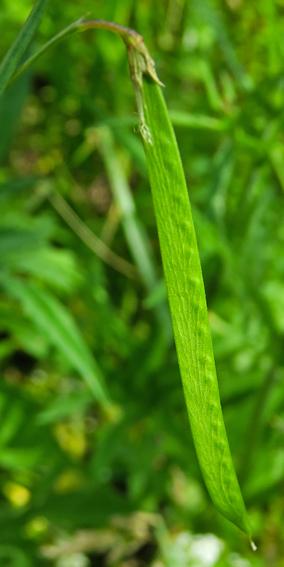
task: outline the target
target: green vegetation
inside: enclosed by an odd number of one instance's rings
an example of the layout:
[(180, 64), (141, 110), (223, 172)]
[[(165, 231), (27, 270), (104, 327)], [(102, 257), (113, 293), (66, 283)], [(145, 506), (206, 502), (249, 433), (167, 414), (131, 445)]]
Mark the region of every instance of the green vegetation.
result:
[[(241, 1), (163, 2), (109, 1), (105, 7), (85, 0), (81, 5), (37, 2), (29, 19), (30, 2), (5, 3), (1, 22), (0, 109), (0, 180), (1, 318), (0, 463), (0, 560), (6, 565), (202, 567), (283, 565), (284, 473), (283, 432), (284, 412), (282, 335), (284, 331), (283, 196), (284, 181), (283, 124), (283, 8), (280, 2), (261, 1), (256, 8)], [(154, 54), (178, 141), (190, 195), (200, 254), (224, 417), (234, 461), (232, 465), (222, 417), (198, 253), (182, 167), (160, 88), (150, 79), (136, 85), (137, 117), (124, 47), (112, 34), (90, 29), (84, 14), (90, 10), (91, 17), (115, 21), (139, 31)], [(147, 160), (178, 355), (195, 446), (206, 484), (218, 509), (246, 531), (245, 513), (234, 471), (235, 465), (259, 550), (253, 555), (244, 537), (213, 508), (202, 481), (187, 422), (168, 310), (145, 156)], [(138, 70), (129, 53), (133, 79)], [(144, 138), (145, 154), (137, 133), (140, 128)], [(192, 263), (192, 272), (186, 273), (187, 257)], [(199, 328), (204, 330), (204, 341), (197, 337)]]

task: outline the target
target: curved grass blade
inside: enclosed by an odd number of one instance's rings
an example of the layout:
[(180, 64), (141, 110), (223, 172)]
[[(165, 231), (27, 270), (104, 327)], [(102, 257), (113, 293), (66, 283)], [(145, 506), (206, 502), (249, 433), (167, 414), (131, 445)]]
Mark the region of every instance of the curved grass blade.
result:
[(8, 85), (11, 78), (15, 72), (31, 41), (40, 23), (47, 1), (48, 0), (38, 0), (30, 14), (26, 22), (19, 33), (15, 41), (10, 48), (0, 65), (0, 96)]
[(71, 23), (70, 25), (63, 29), (54, 36), (39, 48), (30, 56), (29, 56), (13, 75), (8, 83), (12, 82), (29, 69), (37, 60), (43, 54), (52, 47), (71, 35), (76, 32), (80, 31), (81, 25), (84, 19), (80, 19)]
[(190, 203), (183, 169), (177, 144), (164, 99), (160, 88), (153, 78), (153, 73), (142, 81), (142, 74), (148, 71), (149, 60), (141, 60), (141, 51), (136, 54), (134, 49), (130, 54), (130, 69), (135, 89), (141, 123), (141, 129), (146, 155), (159, 236), (163, 264), (174, 331), (175, 340), (188, 413), (197, 455), (207, 488), (216, 507), (221, 513), (246, 533), (250, 533), (246, 511), (232, 460), (223, 419), (216, 373), (207, 309), (205, 292)]

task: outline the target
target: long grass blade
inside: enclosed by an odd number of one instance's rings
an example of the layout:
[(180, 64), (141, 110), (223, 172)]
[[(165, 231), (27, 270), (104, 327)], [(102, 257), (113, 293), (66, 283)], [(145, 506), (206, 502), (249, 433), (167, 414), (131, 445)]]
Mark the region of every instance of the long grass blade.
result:
[(35, 33), (40, 23), (46, 5), (48, 0), (38, 0), (30, 14), (25, 24), (22, 28), (17, 37), (5, 56), (0, 65), (0, 96), (8, 85), (11, 78), (15, 72), (32, 40)]
[(148, 66), (153, 64), (150, 58), (141, 57), (141, 49), (136, 53), (129, 48), (131, 76), (133, 80), (141, 123), (141, 129), (146, 155), (164, 270), (173, 325), (176, 346), (187, 408), (197, 455), (206, 485), (216, 508), (226, 517), (242, 530), (249, 534), (249, 526), (245, 507), (233, 464), (222, 414), (211, 336), (209, 326), (205, 292), (190, 203), (183, 169), (177, 144), (161, 89), (152, 75), (142, 78), (142, 74), (148, 71)]
[(20, 66), (12, 77), (11, 82), (12, 82), (25, 72), (47, 51), (69, 36), (80, 30), (80, 26), (83, 21), (84, 20), (80, 19), (73, 22), (68, 26), (64, 28), (49, 40), (40, 47), (30, 56), (26, 59), (24, 63)]

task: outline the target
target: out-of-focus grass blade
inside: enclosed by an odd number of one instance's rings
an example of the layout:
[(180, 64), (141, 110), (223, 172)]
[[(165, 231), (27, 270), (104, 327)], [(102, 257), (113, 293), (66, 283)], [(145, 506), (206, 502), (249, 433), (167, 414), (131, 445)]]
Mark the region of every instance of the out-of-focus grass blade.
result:
[(198, 129), (202, 129), (216, 131), (222, 131), (226, 130), (227, 126), (226, 121), (214, 117), (203, 115), (196, 115), (181, 111), (170, 111), (170, 117), (172, 122), (175, 126), (184, 127), (188, 127)]
[(1, 282), (5, 287), (10, 296), (15, 297), (22, 305), (24, 310), (42, 334), (43, 333), (47, 337), (52, 345), (62, 353), (74, 369), (79, 373), (89, 386), (95, 398), (103, 405), (108, 405), (108, 397), (103, 382), (103, 378), (100, 370), (82, 337), (82, 336), (74, 320), (64, 306), (53, 296), (49, 292), (33, 283), (2, 275)]
[(270, 151), (270, 159), (272, 167), (273, 168), (281, 186), (282, 190), (284, 190), (284, 157), (283, 144), (275, 144)]
[(77, 391), (66, 394), (63, 399), (61, 396), (57, 397), (54, 401), (49, 403), (48, 407), (43, 410), (38, 416), (37, 421), (40, 425), (45, 425), (49, 423), (53, 423), (60, 420), (68, 418), (72, 416), (74, 419), (74, 415), (81, 415), (92, 402), (90, 391), (86, 391), (78, 392)]
[(218, 112), (224, 110), (224, 104), (217, 87), (216, 80), (211, 66), (208, 61), (203, 58), (199, 63), (195, 71), (199, 78), (199, 79), (203, 81), (206, 90), (209, 103), (212, 109)]
[(146, 286), (150, 288), (154, 286), (156, 282), (156, 277), (155, 268), (151, 259), (149, 247), (145, 241), (144, 235), (141, 234), (141, 228), (136, 217), (135, 205), (124, 174), (121, 167), (115, 151), (111, 134), (107, 128), (100, 128), (100, 149), (107, 172), (112, 190), (122, 216), (122, 221), (123, 225), (131, 252), (139, 269), (140, 274)]
[[(122, 167), (116, 155), (111, 133), (109, 129), (105, 127), (100, 129), (100, 149), (109, 179), (112, 192), (117, 203), (122, 217), (122, 224), (130, 251), (137, 266), (144, 285), (150, 294), (154, 291), (159, 284), (155, 266), (147, 236), (137, 216), (135, 203)], [(172, 334), (168, 311), (165, 304), (161, 303), (155, 307), (157, 317), (162, 327), (162, 332), (168, 342), (171, 338)]]
[(217, 42), (219, 43), (228, 66), (240, 84), (245, 89), (249, 89), (251, 86), (251, 80), (245, 71), (237, 56), (235, 48), (228, 33), (226, 25), (225, 26), (222, 12), (217, 7), (215, 2), (211, 0), (204, 0), (201, 2), (192, 2), (192, 8), (198, 15), (201, 21), (205, 21), (207, 26), (209, 24), (215, 32)]
[(40, 56), (44, 54), (47, 50), (55, 45), (61, 41), (68, 36), (75, 32), (80, 30), (80, 27), (83, 20), (79, 19), (72, 23), (68, 26), (59, 32), (57, 34), (44, 44), (29, 57), (28, 57), (24, 63), (20, 66), (12, 77), (13, 81), (18, 77), (27, 71)]
[[(73, 254), (69, 251), (61, 249), (54, 249), (51, 247), (40, 245), (29, 250), (29, 240), (27, 240), (28, 248), (24, 251), (19, 244), (17, 250), (12, 249), (10, 253), (4, 255), (5, 265), (15, 273), (34, 275), (39, 281), (44, 282), (51, 288), (70, 293), (75, 289), (81, 278), (79, 270)], [(0, 253), (1, 251), (1, 239), (0, 241)], [(17, 241), (13, 243), (17, 247)], [(26, 250), (30, 251), (32, 253), (26, 253)]]
[[(279, 451), (270, 446), (265, 453), (261, 451), (259, 451), (254, 460), (254, 474), (250, 476), (245, 485), (245, 491), (247, 498), (255, 501), (256, 497), (271, 489), (277, 485), (279, 485), (279, 490), (283, 480), (284, 460), (284, 454), (283, 450)], [(266, 465), (269, 461), (269, 467)], [(281, 431), (283, 434), (283, 429)]]
[(0, 65), (0, 95), (2, 94), (21, 61), (40, 23), (47, 1), (48, 0), (38, 0), (30, 14), (26, 22), (19, 33), (15, 41), (10, 48)]
[[(1, 132), (0, 137), (0, 163), (4, 162), (9, 151), (13, 138), (18, 127), (21, 114), (29, 92), (30, 77), (28, 73), (27, 75), (21, 77), (7, 90), (3, 93), (0, 99), (0, 128)], [(0, 200), (2, 197), (2, 188), (0, 185)]]

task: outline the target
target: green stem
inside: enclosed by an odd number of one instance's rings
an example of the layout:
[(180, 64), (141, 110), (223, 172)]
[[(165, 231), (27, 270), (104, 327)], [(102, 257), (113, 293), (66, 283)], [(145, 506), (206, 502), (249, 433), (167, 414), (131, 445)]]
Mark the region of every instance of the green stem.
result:
[(52, 193), (49, 197), (49, 201), (57, 212), (90, 250), (96, 254), (100, 259), (113, 268), (129, 278), (134, 279), (138, 276), (134, 266), (116, 254), (100, 239), (90, 230), (60, 194), (56, 193)]

